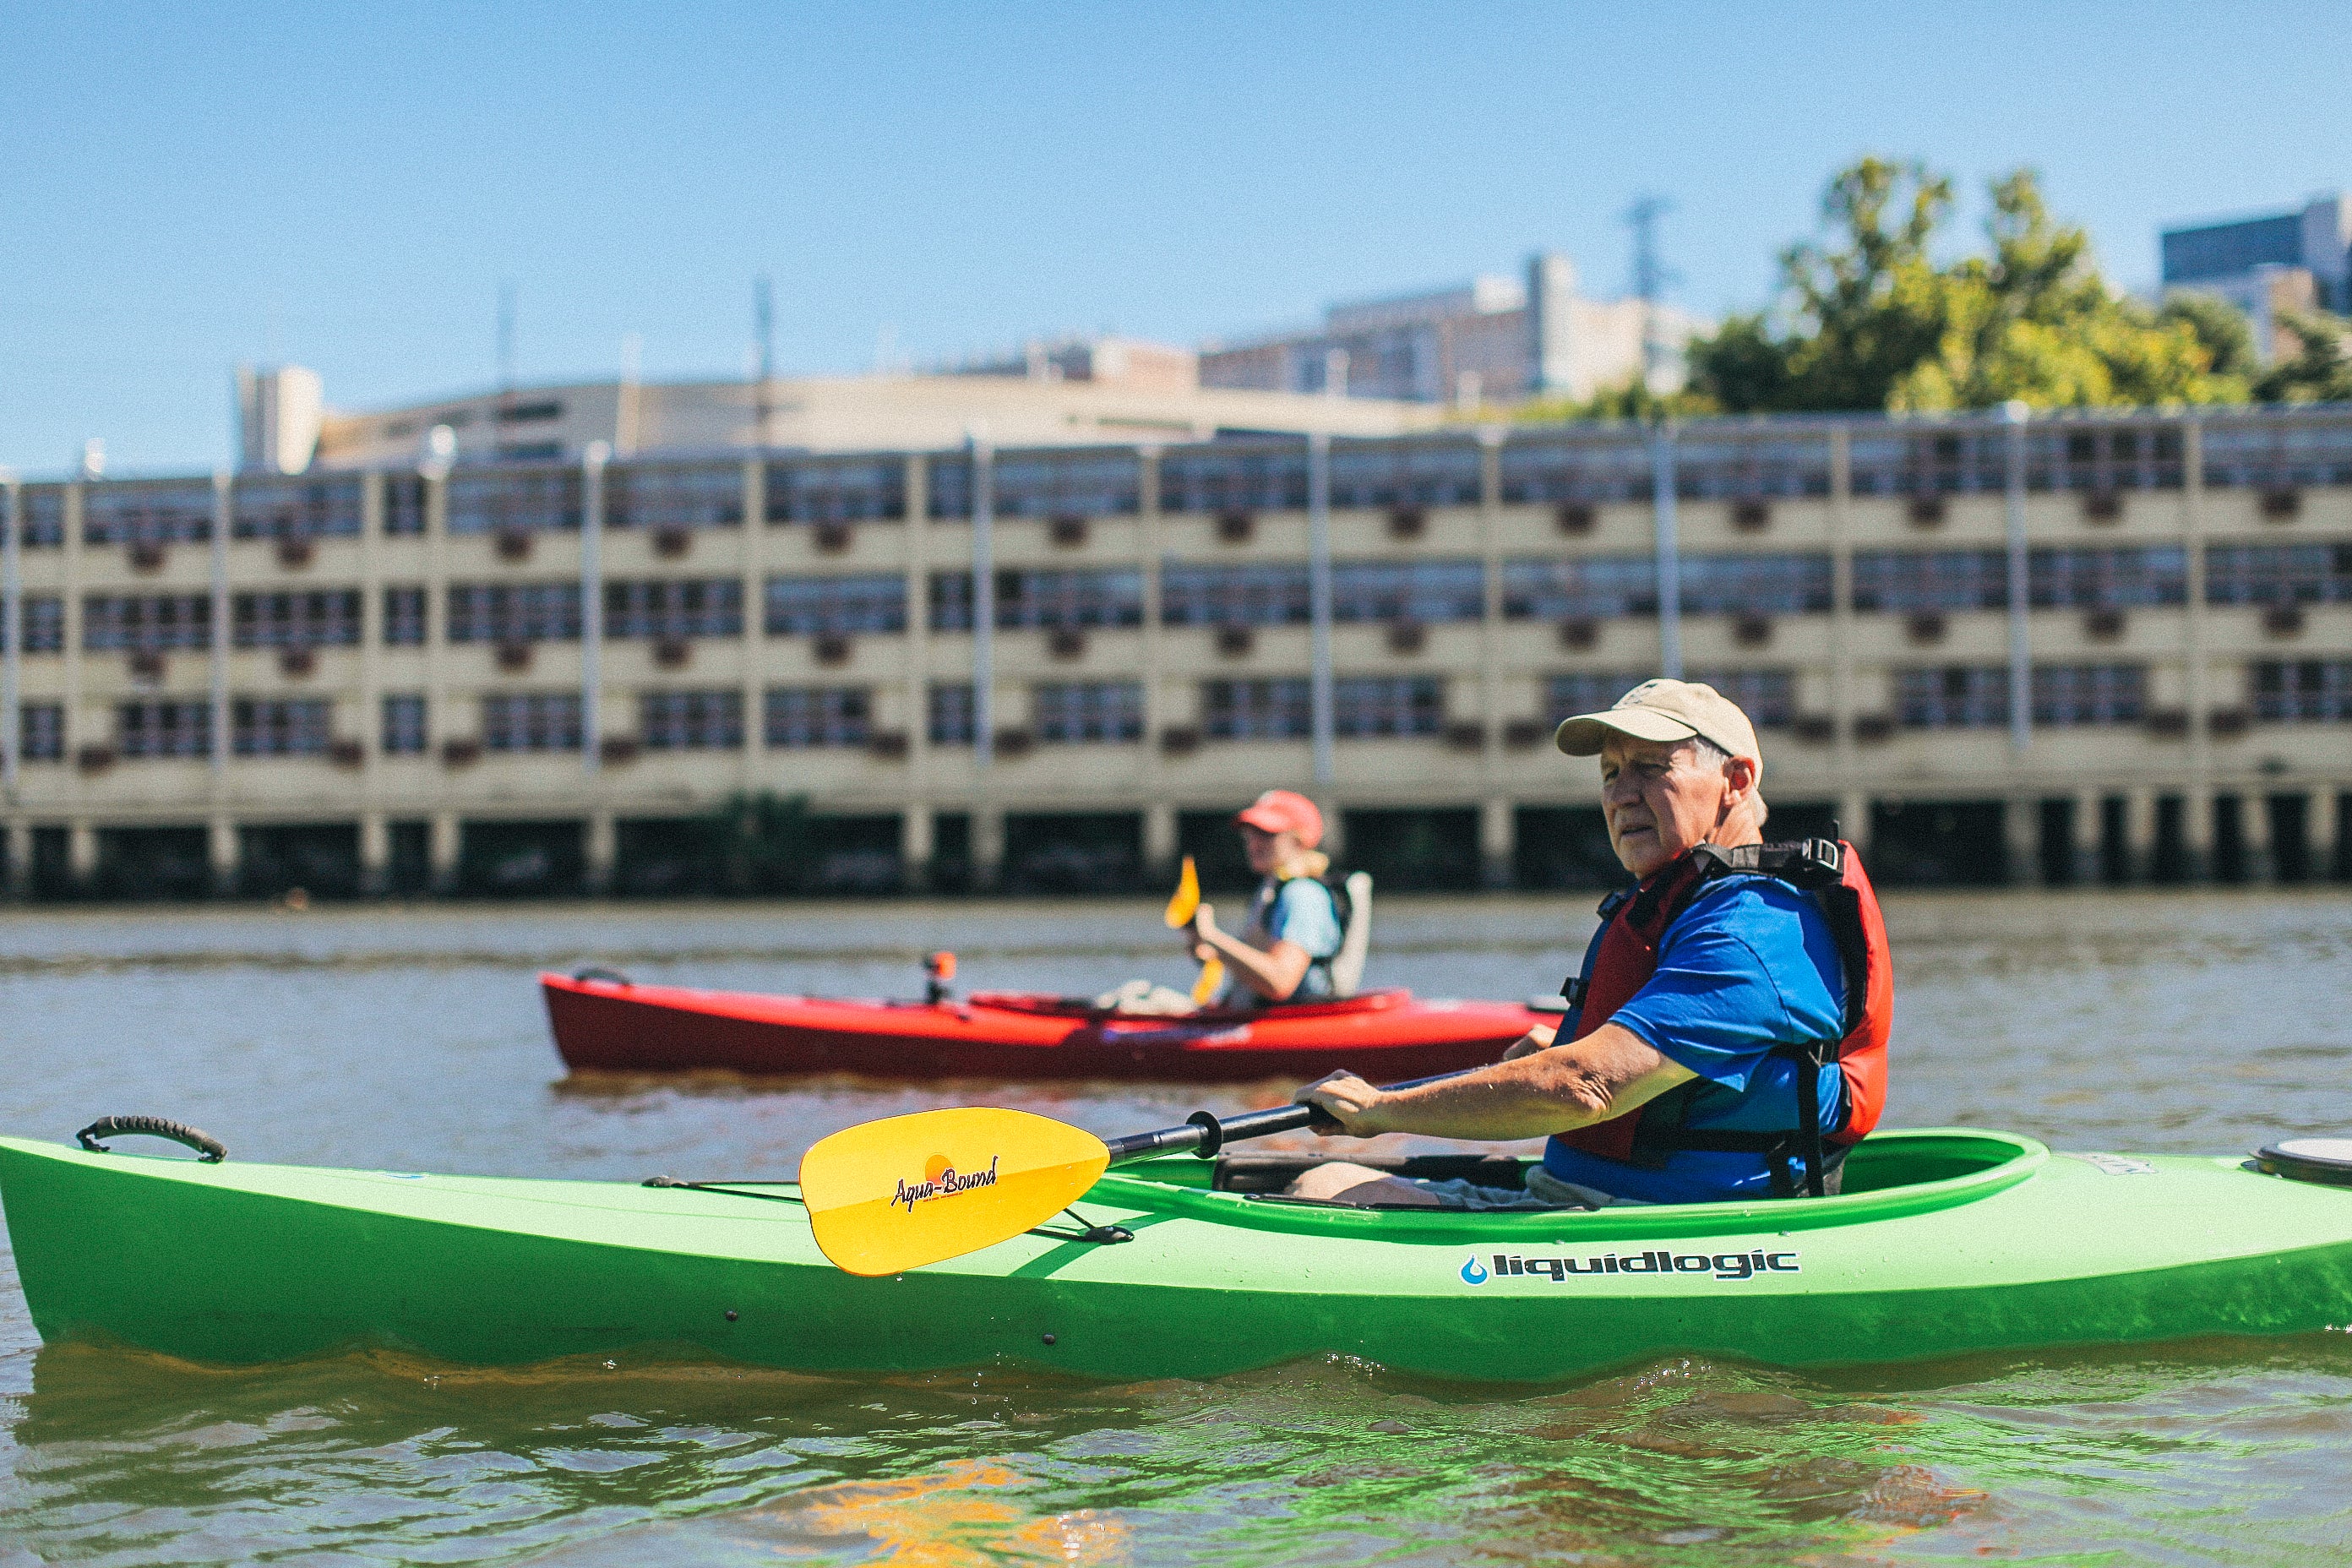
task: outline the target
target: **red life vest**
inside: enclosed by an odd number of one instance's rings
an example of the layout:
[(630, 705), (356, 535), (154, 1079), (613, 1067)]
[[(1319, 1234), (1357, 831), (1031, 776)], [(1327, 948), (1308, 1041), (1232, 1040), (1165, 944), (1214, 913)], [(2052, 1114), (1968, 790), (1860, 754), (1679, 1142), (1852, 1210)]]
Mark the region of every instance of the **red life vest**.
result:
[[(1683, 1085), (1625, 1114), (1556, 1135), (1560, 1142), (1589, 1154), (1622, 1162), (1656, 1164), (1675, 1150), (1759, 1152), (1776, 1162), (1792, 1154), (1804, 1159), (1807, 1189), (1817, 1197), (1843, 1152), (1875, 1127), (1885, 1100), (1886, 1052), (1893, 1014), (1892, 958), (1878, 901), (1856, 852), (1843, 839), (1724, 847), (1706, 844), (1675, 860), (1635, 889), (1612, 895), (1602, 906), (1604, 921), (1581, 974), (1566, 989), (1574, 1012), (1567, 1039), (1581, 1038), (1601, 1026), (1652, 978), (1665, 931), (1706, 885), (1723, 875), (1775, 876), (1813, 894), (1837, 943), (1843, 977), (1845, 1034), (1834, 1043), (1779, 1047), (1773, 1053), (1796, 1061), (1799, 1126), (1776, 1131), (1684, 1130), (1679, 1121), (1698, 1083)], [(1847, 1114), (1834, 1130), (1819, 1125), (1819, 1073), (1832, 1063), (1842, 1076)]]

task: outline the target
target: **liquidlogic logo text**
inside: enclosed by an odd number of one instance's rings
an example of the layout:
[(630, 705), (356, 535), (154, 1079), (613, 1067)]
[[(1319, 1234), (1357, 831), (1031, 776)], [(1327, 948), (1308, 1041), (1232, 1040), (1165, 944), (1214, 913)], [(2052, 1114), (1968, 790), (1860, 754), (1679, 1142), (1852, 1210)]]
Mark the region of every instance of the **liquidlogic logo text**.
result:
[(992, 1156), (986, 1170), (967, 1173), (958, 1172), (943, 1156), (934, 1155), (927, 1163), (923, 1181), (910, 1184), (902, 1177), (891, 1200), (892, 1206), (903, 1206), (909, 1215), (919, 1203), (997, 1184), (999, 1157)]
[(1706, 1273), (1717, 1279), (1734, 1280), (1756, 1278), (1771, 1272), (1801, 1272), (1797, 1251), (1675, 1255), (1664, 1251), (1648, 1250), (1630, 1255), (1601, 1255), (1580, 1259), (1570, 1258), (1538, 1258), (1503, 1254), (1492, 1255), (1491, 1268), (1474, 1254), (1459, 1270), (1462, 1279), (1477, 1286), (1492, 1278), (1514, 1276), (1541, 1276), (1559, 1283), (1580, 1275)]

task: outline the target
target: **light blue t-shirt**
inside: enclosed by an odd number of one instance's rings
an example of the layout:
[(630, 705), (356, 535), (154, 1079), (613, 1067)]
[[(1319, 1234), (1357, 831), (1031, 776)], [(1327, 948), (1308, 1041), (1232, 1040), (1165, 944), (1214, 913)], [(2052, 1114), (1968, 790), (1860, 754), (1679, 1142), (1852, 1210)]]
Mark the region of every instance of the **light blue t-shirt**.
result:
[[(1610, 1018), (1698, 1077), (1682, 1124), (1689, 1130), (1776, 1131), (1797, 1127), (1797, 1062), (1769, 1054), (1778, 1046), (1838, 1041), (1843, 1035), (1842, 965), (1829, 924), (1810, 895), (1774, 877), (1736, 875), (1706, 886), (1664, 934), (1654, 976)], [(1676, 1150), (1659, 1169), (1600, 1159), (1556, 1142), (1548, 1145), (1544, 1164), (1552, 1174), (1624, 1197), (1659, 1203), (1699, 1202), (1770, 1194), (1773, 1185), (1763, 1154)], [(1820, 1123), (1826, 1132), (1841, 1126), (1844, 1113), (1843, 1076), (1832, 1068), (1819, 1077)], [(1783, 1171), (1801, 1174), (1801, 1163), (1790, 1161)]]
[[(1339, 952), (1343, 936), (1334, 899), (1326, 885), (1310, 878), (1299, 877), (1285, 880), (1268, 878), (1254, 900), (1246, 935), (1255, 944), (1269, 948), (1275, 941), (1288, 941), (1302, 949), (1314, 960), (1293, 996), (1328, 996), (1332, 991), (1327, 963)], [(1264, 1001), (1251, 993), (1251, 1000)]]

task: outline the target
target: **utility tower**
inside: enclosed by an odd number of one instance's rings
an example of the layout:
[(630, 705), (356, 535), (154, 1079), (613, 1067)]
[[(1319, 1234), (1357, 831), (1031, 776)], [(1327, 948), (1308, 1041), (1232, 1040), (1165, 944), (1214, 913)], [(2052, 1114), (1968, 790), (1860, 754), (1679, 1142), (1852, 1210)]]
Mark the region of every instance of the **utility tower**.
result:
[(512, 279), (500, 281), (498, 297), (497, 336), (498, 375), (498, 409), (495, 427), (489, 437), (490, 448), (495, 454), (509, 428), (515, 401), (518, 318), (517, 285)]
[(510, 397), (515, 386), (516, 374), (517, 291), (514, 281), (503, 280), (499, 288), (497, 321), (497, 352), (499, 389), (502, 398)]
[(762, 447), (769, 446), (772, 403), (771, 384), (773, 372), (772, 299), (771, 279), (764, 273), (755, 278), (755, 331), (757, 342), (756, 444)]
[(1622, 216), (1633, 231), (1634, 244), (1633, 275), (1633, 293), (1643, 303), (1643, 348), (1644, 383), (1654, 392), (1663, 392), (1673, 357), (1673, 347), (1665, 341), (1660, 310), (1666, 289), (1680, 279), (1663, 263), (1658, 233), (1659, 219), (1673, 210), (1673, 202), (1660, 195), (1645, 194), (1639, 196)]

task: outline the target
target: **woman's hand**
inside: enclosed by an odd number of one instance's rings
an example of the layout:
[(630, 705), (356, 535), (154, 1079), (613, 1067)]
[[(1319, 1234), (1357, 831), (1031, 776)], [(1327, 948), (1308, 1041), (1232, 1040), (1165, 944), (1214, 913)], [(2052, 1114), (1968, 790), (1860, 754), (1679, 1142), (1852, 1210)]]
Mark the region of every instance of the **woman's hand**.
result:
[(1213, 906), (1204, 901), (1197, 906), (1193, 918), (1185, 929), (1188, 946), (1194, 960), (1203, 963), (1222, 956), (1221, 949), (1215, 939), (1223, 935), (1215, 922)]
[(1370, 1137), (1387, 1130), (1380, 1114), (1389, 1096), (1354, 1074), (1340, 1070), (1301, 1089), (1294, 1096), (1294, 1103), (1314, 1104), (1339, 1121), (1347, 1136)]

